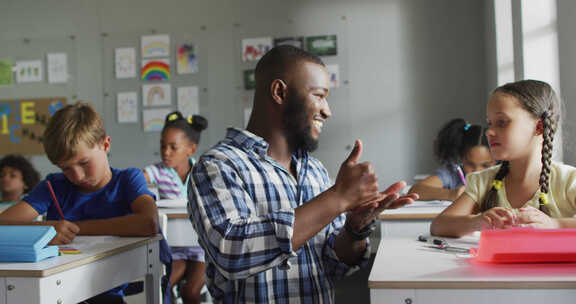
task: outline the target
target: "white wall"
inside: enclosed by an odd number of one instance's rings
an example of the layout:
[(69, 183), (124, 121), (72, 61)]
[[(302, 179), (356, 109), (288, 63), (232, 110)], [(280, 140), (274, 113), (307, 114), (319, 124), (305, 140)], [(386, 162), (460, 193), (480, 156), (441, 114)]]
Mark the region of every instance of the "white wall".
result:
[[(493, 88), (485, 84), (495, 77), (489, 75), (491, 54), (485, 43), (487, 38), (485, 2), (473, 0), (362, 0), (350, 1), (324, 0), (308, 1), (248, 0), (243, 1), (221, 0), (184, 1), (178, 0), (152, 1), (148, 0), (99, 1), (29, 0), (5, 0), (0, 3), (0, 56), (25, 57), (21, 51), (30, 49), (22, 41), (26, 38), (39, 47), (27, 56), (35, 56), (53, 41), (60, 41), (70, 52), (73, 82), (66, 86), (33, 85), (0, 88), (0, 98), (37, 97), (64, 94), (71, 99), (90, 100), (102, 114), (112, 137), (111, 163), (117, 167), (140, 167), (157, 160), (159, 134), (143, 134), (138, 126), (117, 125), (115, 115), (114, 92), (128, 87), (139, 92), (139, 84), (119, 83), (108, 74), (111, 69), (109, 50), (125, 39), (133, 39), (137, 48), (139, 36), (153, 32), (169, 33), (175, 37), (191, 37), (199, 41), (201, 72), (190, 81), (203, 88), (200, 107), (210, 124), (200, 148), (204, 150), (222, 138), (228, 125), (243, 126), (244, 101), (252, 95), (242, 89), (242, 70), (254, 66), (240, 62), (239, 45), (242, 38), (262, 36), (338, 34), (339, 56), (324, 58), (327, 63), (339, 63), (342, 80), (348, 82), (334, 91), (329, 101), (333, 111), (333, 118), (326, 125), (317, 155), (334, 175), (356, 137), (364, 140), (366, 149), (363, 159), (373, 161), (382, 182), (389, 183), (397, 179), (409, 179), (417, 173), (429, 172), (437, 166), (432, 155), (432, 141), (441, 124), (454, 117), (463, 117), (474, 123), (483, 123), (487, 93)], [(35, 157), (34, 161), (45, 174), (54, 169), (44, 157)]]

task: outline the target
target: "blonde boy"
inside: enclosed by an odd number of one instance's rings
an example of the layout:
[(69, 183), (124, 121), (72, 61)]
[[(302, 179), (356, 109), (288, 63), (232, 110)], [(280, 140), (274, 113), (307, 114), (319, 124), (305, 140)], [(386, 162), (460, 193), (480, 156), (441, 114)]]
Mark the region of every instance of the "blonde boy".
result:
[[(148, 190), (144, 176), (139, 169), (131, 168), (122, 170), (111, 168), (109, 164), (107, 154), (110, 149), (111, 139), (106, 134), (101, 118), (89, 103), (79, 102), (72, 105), (68, 105), (56, 112), (50, 120), (44, 133), (44, 149), (51, 162), (61, 169), (62, 173), (50, 174), (19, 202), (0, 214), (0, 224), (49, 225), (54, 226), (58, 234), (52, 239), (51, 244), (69, 244), (78, 235), (150, 236), (158, 232), (157, 210), (153, 194)], [(64, 218), (60, 217), (56, 204), (52, 198), (47, 181), (50, 182), (63, 213)], [(46, 213), (46, 220), (42, 222), (33, 222), (39, 215)], [(106, 294), (122, 296), (122, 287)]]

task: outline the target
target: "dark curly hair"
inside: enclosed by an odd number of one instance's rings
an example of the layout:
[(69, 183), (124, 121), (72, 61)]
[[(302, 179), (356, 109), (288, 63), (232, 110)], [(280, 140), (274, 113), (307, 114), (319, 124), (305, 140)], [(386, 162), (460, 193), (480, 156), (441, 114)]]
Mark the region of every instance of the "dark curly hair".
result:
[(40, 176), (38, 172), (28, 160), (24, 157), (20, 155), (8, 155), (0, 160), (0, 171), (5, 167), (13, 168), (18, 170), (22, 173), (24, 184), (28, 187), (24, 189), (24, 193), (26, 193), (36, 186), (40, 181)]
[(457, 165), (461, 164), (467, 152), (472, 148), (476, 146), (482, 146), (489, 147), (486, 137), (484, 135), (485, 129), (478, 125), (469, 125), (464, 119), (456, 118), (445, 124), (439, 132), (434, 143), (434, 154), (442, 165)]

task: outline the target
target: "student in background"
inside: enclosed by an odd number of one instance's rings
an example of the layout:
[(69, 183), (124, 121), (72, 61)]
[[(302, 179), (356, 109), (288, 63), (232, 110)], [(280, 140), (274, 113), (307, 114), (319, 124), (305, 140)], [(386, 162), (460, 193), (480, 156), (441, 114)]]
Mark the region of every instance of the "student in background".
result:
[[(51, 225), (56, 229), (57, 235), (52, 239), (51, 244), (69, 244), (78, 235), (151, 236), (158, 232), (157, 210), (154, 198), (147, 188), (145, 179), (141, 171), (135, 168), (122, 170), (111, 168), (109, 164), (107, 154), (110, 149), (111, 141), (104, 128), (102, 119), (88, 103), (80, 103), (68, 105), (57, 111), (50, 120), (44, 133), (44, 148), (47, 156), (52, 163), (61, 169), (62, 173), (50, 174), (19, 202), (0, 214), (0, 224)], [(88, 303), (124, 303), (123, 292), (126, 284), (86, 301)], [(161, 244), (161, 257), (168, 257), (164, 261), (170, 262), (169, 248)], [(47, 222), (32, 222), (36, 217), (46, 212)], [(52, 200), (50, 187), (54, 190), (57, 203)], [(57, 206), (59, 202), (64, 219), (59, 214)]]
[[(156, 185), (161, 199), (187, 198), (187, 191), (189, 174), (195, 161), (193, 157), (197, 149), (201, 133), (207, 126), (207, 121), (204, 117), (196, 115), (184, 118), (180, 112), (176, 111), (167, 115), (161, 137), (160, 146), (162, 162), (144, 168), (144, 175), (148, 183)], [(180, 295), (185, 303), (199, 303), (201, 290), (205, 282), (205, 273), (204, 252), (201, 247), (172, 247), (173, 270), (170, 279), (172, 286), (185, 277), (185, 282), (179, 290)]]
[(494, 165), (493, 159), (490, 153), (487, 141), (484, 135), (484, 129), (478, 125), (471, 125), (462, 119), (458, 118), (450, 121), (440, 130), (434, 143), (434, 152), (436, 157), (442, 165), (434, 174), (416, 184), (410, 189), (409, 193), (416, 193), (420, 196), (420, 200), (443, 200), (454, 201), (463, 193), (466, 182), (465, 176), (470, 173), (488, 168)]
[(40, 180), (40, 176), (31, 163), (24, 157), (20, 155), (6, 155), (0, 162), (0, 189), (1, 197), (0, 202), (5, 203), (12, 203), (19, 202), (24, 194), (27, 193), (38, 184)]
[(576, 227), (576, 221), (573, 217), (576, 213), (576, 168), (564, 164), (551, 161), (554, 137), (560, 118), (560, 105), (555, 93), (547, 83), (534, 80), (525, 80), (503, 85), (494, 91), (487, 105), (487, 118), (489, 126), (486, 132), (492, 154), (497, 159), (502, 160), (501, 164), (484, 171), (470, 174), (464, 194), (435, 219), (431, 226), (431, 233), (435, 235), (457, 237), (488, 228), (506, 228), (519, 225), (540, 228), (559, 228)]

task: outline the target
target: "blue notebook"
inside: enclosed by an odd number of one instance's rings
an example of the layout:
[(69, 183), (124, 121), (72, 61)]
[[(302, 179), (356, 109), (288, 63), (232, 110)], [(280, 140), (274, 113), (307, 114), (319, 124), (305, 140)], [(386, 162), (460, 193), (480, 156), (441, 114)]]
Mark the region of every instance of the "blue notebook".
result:
[(0, 226), (0, 262), (35, 262), (58, 255), (58, 246), (46, 246), (56, 234), (55, 229), (51, 226), (8, 226)]

